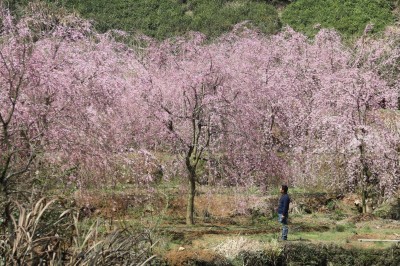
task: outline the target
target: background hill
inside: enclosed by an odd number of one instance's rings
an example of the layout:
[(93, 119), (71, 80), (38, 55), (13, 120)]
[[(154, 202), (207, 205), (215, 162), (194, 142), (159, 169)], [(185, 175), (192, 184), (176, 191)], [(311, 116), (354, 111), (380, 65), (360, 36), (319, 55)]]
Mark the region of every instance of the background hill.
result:
[[(182, 35), (189, 31), (199, 31), (210, 37), (215, 37), (230, 30), (236, 24), (244, 21), (248, 21), (265, 33), (272, 34), (280, 30), (282, 26), (289, 25), (297, 31), (301, 31), (309, 36), (314, 36), (320, 28), (334, 28), (347, 38), (361, 36), (367, 24), (374, 24), (370, 31), (381, 32), (385, 26), (395, 23), (398, 18), (397, 12), (398, 0), (300, 0), (294, 1), (280, 0), (167, 0), (163, 1), (153, 0), (117, 0), (113, 1), (101, 0), (47, 0), (47, 2), (64, 7), (71, 11), (79, 13), (85, 18), (94, 20), (97, 30), (102, 32), (112, 29), (118, 29), (135, 33), (141, 33), (159, 39), (163, 39), (178, 35)], [(6, 5), (17, 12), (22, 9), (30, 0), (5, 0)]]

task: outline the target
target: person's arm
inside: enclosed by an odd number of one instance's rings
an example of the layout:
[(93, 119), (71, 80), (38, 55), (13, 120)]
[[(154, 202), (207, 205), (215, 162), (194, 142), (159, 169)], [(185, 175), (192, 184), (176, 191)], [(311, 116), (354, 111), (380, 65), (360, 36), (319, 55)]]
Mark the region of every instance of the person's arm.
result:
[(283, 205), (284, 207), (282, 217), (286, 217), (285, 216), (288, 212), (290, 199), (288, 198), (290, 197), (286, 197), (282, 200), (284, 200)]

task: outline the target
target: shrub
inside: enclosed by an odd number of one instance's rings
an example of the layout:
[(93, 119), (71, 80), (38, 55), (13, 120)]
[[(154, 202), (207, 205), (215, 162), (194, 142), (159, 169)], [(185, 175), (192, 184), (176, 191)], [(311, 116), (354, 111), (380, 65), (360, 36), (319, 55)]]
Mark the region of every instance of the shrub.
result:
[(371, 23), (375, 25), (371, 31), (376, 32), (383, 30), (385, 26), (395, 21), (391, 12), (391, 1), (385, 0), (353, 0), (349, 1), (343, 0), (298, 0), (287, 6), (282, 15), (282, 19), (284, 23), (288, 24), (296, 30), (303, 32), (309, 36), (313, 36), (318, 32), (320, 27), (325, 28), (334, 28), (346, 37), (356, 36), (360, 36), (363, 32), (367, 24)]
[(272, 257), (269, 250), (258, 250), (252, 251), (250, 250), (242, 251), (238, 257), (243, 265), (399, 265), (400, 259), (400, 245), (395, 245), (389, 248), (382, 250), (357, 249), (353, 248), (350, 249), (334, 245), (318, 245), (307, 243), (289, 243), (285, 244), (281, 252)]
[(279, 257), (276, 261), (271, 258), (267, 253), (268, 252), (258, 251), (245, 251), (240, 253), (240, 257), (243, 261), (243, 265), (248, 266), (253, 266), (274, 265), (281, 265), (281, 261)]
[(338, 232), (344, 232), (346, 229), (347, 228), (343, 225), (336, 225), (335, 230)]
[(384, 219), (391, 219), (400, 220), (400, 200), (399, 198), (397, 199), (393, 199), (390, 201), (384, 203), (375, 210), (374, 213), (377, 216)]
[(399, 252), (400, 254), (400, 246), (398, 245), (393, 246), (384, 250), (373, 250), (351, 249), (345, 249), (345, 248), (333, 245), (291, 244), (286, 246), (284, 253), (285, 253), (285, 263), (292, 265), (399, 265), (400, 259)]

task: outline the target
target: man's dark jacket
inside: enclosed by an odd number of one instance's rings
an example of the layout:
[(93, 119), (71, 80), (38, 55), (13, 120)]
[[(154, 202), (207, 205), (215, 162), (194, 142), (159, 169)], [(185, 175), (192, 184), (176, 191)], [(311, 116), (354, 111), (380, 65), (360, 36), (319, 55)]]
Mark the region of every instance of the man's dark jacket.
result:
[(286, 217), (288, 216), (288, 212), (289, 208), (290, 199), (288, 195), (289, 194), (283, 194), (280, 199), (279, 202), (278, 210), (278, 214), (282, 214)]

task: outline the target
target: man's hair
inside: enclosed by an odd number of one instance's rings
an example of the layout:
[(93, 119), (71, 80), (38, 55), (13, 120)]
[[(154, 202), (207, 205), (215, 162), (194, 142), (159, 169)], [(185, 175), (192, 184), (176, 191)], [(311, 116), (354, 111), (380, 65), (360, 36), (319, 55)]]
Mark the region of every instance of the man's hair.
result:
[(282, 185), (281, 187), (285, 194), (286, 193), (288, 192), (288, 186), (286, 185)]

